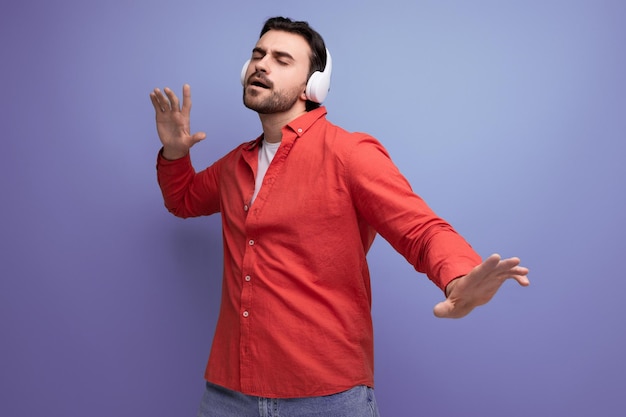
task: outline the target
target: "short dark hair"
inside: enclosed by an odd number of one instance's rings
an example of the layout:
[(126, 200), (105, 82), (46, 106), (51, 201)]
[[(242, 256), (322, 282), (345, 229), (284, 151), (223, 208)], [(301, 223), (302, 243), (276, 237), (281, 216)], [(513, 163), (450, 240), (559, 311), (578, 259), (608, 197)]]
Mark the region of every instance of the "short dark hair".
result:
[[(267, 32), (271, 30), (277, 30), (297, 34), (303, 37), (309, 45), (311, 50), (309, 73), (307, 79), (316, 71), (324, 71), (327, 59), (326, 48), (324, 41), (320, 34), (316, 31), (305, 21), (295, 21), (289, 18), (281, 17), (272, 17), (266, 21), (261, 31), (260, 38)], [(321, 105), (307, 99), (306, 106), (306, 110), (309, 111), (319, 107)]]

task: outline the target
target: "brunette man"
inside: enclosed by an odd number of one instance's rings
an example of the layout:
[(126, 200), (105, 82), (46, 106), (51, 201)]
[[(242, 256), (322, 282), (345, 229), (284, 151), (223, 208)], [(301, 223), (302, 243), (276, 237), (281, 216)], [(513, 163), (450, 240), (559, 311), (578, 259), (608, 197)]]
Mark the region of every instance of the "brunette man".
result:
[(222, 215), (224, 251), (224, 276), (220, 314), (206, 371), (207, 386), (199, 416), (347, 416), (354, 417), (378, 415), (373, 392), (373, 347), (370, 280), (366, 256), (376, 233), (381, 235), (419, 271), (424, 273), (445, 292), (447, 299), (435, 306), (434, 312), (437, 317), (459, 318), (468, 314), (472, 309), (489, 301), (506, 279), (511, 278), (526, 287), (528, 270), (520, 266), (517, 258), (503, 259), (494, 254), (483, 261), (470, 245), (416, 195), (380, 143), (369, 135), (349, 133), (329, 122), (321, 104), (328, 84), (311, 84), (311, 78), (330, 76), (330, 57), (320, 35), (305, 22), (296, 22), (281, 17), (268, 20), (242, 74), (244, 105), (259, 114), (263, 135), (239, 146), (198, 174), (190, 164), (189, 149), (207, 136), (203, 133), (190, 133), (191, 87), (183, 86), (182, 107), (173, 91), (155, 89), (150, 96), (156, 112), (157, 130), (163, 146), (158, 158), (158, 178), (167, 208), (178, 217), (209, 215), (218, 212)]

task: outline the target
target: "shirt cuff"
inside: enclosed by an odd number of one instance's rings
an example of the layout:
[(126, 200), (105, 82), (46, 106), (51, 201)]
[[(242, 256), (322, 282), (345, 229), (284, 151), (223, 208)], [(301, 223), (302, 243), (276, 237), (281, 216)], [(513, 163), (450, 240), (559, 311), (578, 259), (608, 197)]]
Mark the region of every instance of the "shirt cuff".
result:
[(186, 167), (187, 165), (191, 165), (190, 154), (188, 153), (183, 157), (173, 160), (167, 159), (163, 157), (163, 148), (161, 148), (158, 153), (157, 158), (157, 169), (160, 167), (174, 167), (178, 165)]

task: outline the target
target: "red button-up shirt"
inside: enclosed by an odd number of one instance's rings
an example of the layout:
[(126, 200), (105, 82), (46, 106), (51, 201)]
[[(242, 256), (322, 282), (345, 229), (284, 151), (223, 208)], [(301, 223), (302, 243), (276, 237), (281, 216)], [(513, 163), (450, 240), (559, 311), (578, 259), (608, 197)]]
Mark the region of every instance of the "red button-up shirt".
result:
[(173, 161), (158, 158), (157, 171), (166, 206), (175, 216), (186, 217), (222, 213), (224, 261), (223, 289), (220, 313), (205, 376), (210, 382), (251, 395), (287, 398), (333, 394), (361, 384), (373, 386), (373, 342), (370, 280), (366, 256), (377, 232), (413, 265), (442, 289), (453, 279), (466, 274), (482, 260), (468, 243), (418, 197), (390, 159), (382, 145), (368, 134), (349, 133), (327, 121), (325, 108), (321, 107), (294, 120), (283, 128), (281, 145), (269, 167), (255, 202), (250, 204), (255, 185), (260, 138), (241, 145), (200, 173), (195, 172), (188, 157)]

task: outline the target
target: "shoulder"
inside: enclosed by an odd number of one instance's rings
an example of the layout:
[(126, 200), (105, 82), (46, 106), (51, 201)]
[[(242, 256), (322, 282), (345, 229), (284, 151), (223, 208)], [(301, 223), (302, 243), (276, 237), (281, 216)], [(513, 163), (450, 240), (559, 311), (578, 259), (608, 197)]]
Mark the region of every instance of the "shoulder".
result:
[(326, 141), (331, 142), (339, 150), (350, 151), (359, 146), (378, 145), (382, 146), (378, 140), (370, 134), (365, 132), (355, 132), (349, 131), (342, 127), (334, 124), (332, 122), (325, 120), (325, 136)]
[(242, 143), (238, 145), (219, 159), (218, 162), (225, 162), (238, 159), (244, 154), (254, 152), (259, 145), (262, 137), (257, 137), (259, 138), (246, 142)]
[(345, 129), (332, 123), (327, 121), (326, 126), (325, 139), (328, 145), (332, 147), (339, 155), (349, 159), (362, 157), (365, 154), (379, 154), (388, 158), (389, 156), (387, 151), (379, 140), (370, 134), (365, 132), (352, 132)]

